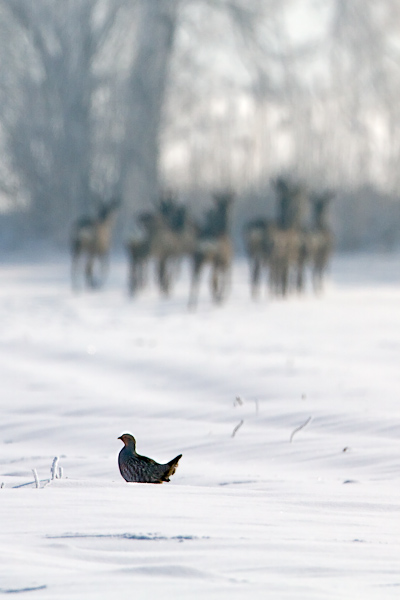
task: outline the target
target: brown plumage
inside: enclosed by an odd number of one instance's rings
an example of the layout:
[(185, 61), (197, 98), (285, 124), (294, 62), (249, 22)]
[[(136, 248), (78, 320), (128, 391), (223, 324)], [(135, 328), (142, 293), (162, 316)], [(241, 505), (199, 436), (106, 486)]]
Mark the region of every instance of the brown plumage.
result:
[(161, 483), (170, 481), (169, 477), (175, 473), (177, 466), (182, 454), (179, 455), (165, 464), (160, 464), (150, 458), (137, 454), (136, 449), (136, 439), (130, 434), (126, 433), (117, 438), (123, 440), (124, 446), (119, 454), (118, 461), (120, 471), (123, 478), (129, 482), (156, 483)]

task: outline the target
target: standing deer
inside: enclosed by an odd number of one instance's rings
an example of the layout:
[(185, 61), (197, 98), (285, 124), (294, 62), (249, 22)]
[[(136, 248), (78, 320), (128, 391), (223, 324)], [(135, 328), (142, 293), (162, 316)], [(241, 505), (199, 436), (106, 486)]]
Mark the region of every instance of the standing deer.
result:
[(297, 282), (297, 290), (300, 292), (304, 291), (306, 272), (306, 268), (310, 267), (313, 286), (315, 292), (321, 291), (323, 276), (333, 249), (334, 237), (332, 232), (329, 227), (327, 217), (329, 204), (334, 195), (332, 191), (324, 191), (326, 192), (310, 194), (309, 201), (311, 205), (311, 223), (309, 228), (300, 230), (300, 247), (298, 259)]
[(189, 216), (186, 207), (177, 203), (172, 196), (160, 202), (160, 212), (163, 217), (162, 227), (159, 227), (154, 243), (155, 248), (158, 254), (158, 276), (160, 289), (165, 295), (169, 295), (172, 285), (173, 279), (176, 277), (179, 270), (179, 264), (182, 258), (191, 254), (194, 249), (197, 236), (197, 227)]
[(263, 271), (269, 270), (271, 265), (271, 259), (276, 228), (275, 224), (272, 221), (265, 218), (257, 218), (247, 223), (244, 228), (243, 233), (245, 248), (248, 258), (250, 270), (250, 282), (252, 299), (259, 298), (261, 278)]
[(137, 230), (126, 243), (126, 248), (128, 255), (129, 266), (128, 287), (128, 293), (132, 296), (145, 287), (147, 279), (147, 268), (149, 260), (151, 243), (149, 234), (144, 227), (140, 229), (140, 225), (144, 225), (142, 222), (142, 214), (138, 220), (138, 226)]
[(301, 220), (305, 195), (305, 190), (301, 183), (294, 183), (283, 177), (279, 177), (273, 182), (278, 196), (278, 213), (275, 231), (271, 232), (272, 237), (270, 265), (270, 284), (272, 293), (284, 296), (293, 288), (295, 279), (298, 281), (298, 269), (302, 238), (301, 227)]
[[(93, 288), (100, 287), (104, 282), (106, 276), (108, 265), (108, 256), (110, 248), (112, 235), (117, 213), (120, 206), (120, 200), (113, 198), (110, 202), (101, 204), (96, 217), (81, 217), (73, 226), (71, 236), (72, 270), (72, 285), (75, 289), (78, 284), (79, 267), (82, 257), (85, 257), (84, 276), (87, 286)], [(100, 262), (100, 277), (95, 277), (94, 270), (96, 261)]]
[(331, 191), (327, 191), (319, 194), (315, 194), (311, 197), (313, 222), (311, 235), (313, 242), (312, 241), (311, 257), (312, 279), (315, 292), (321, 292), (323, 284), (323, 278), (333, 251), (334, 243), (334, 235), (328, 224), (328, 211), (329, 205), (335, 194)]
[(145, 212), (138, 217), (138, 221), (144, 233), (142, 238), (133, 237), (127, 244), (129, 259), (129, 287), (131, 295), (143, 285), (145, 279), (144, 274), (147, 264), (151, 259), (155, 262), (157, 280), (161, 293), (166, 296), (170, 294), (174, 277), (177, 271), (177, 263), (182, 257), (191, 253), (194, 247), (196, 236), (196, 230), (194, 225), (188, 217), (185, 207), (177, 203), (173, 197), (169, 196), (160, 200), (156, 212)]
[(233, 203), (233, 193), (227, 192), (213, 194), (214, 206), (207, 212), (204, 224), (199, 228), (197, 240), (192, 256), (192, 273), (189, 298), (189, 307), (196, 307), (198, 299), (201, 273), (205, 265), (209, 264), (211, 268), (211, 295), (214, 302), (219, 303), (223, 301), (226, 295), (230, 276), (230, 271), (233, 255), (233, 247), (229, 228), (230, 214)]

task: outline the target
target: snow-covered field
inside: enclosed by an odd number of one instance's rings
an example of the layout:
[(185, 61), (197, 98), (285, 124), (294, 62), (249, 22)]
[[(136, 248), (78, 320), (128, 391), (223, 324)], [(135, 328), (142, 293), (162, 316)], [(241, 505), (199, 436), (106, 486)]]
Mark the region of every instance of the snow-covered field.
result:
[[(161, 300), (153, 287), (133, 301), (126, 296), (126, 266), (123, 258), (112, 261), (109, 283), (102, 292), (73, 294), (69, 287), (69, 261), (63, 256), (43, 261), (7, 255), (0, 262), (0, 379), (1, 383), (0, 466), (0, 594), (18, 593), (27, 598), (96, 600), (120, 598), (223, 599), (382, 600), (400, 597), (400, 257), (391, 255), (336, 257), (324, 296), (316, 299), (311, 293), (284, 301), (250, 301), (245, 263), (235, 264), (232, 293), (226, 306), (212, 307), (205, 282), (197, 312), (187, 311), (187, 282), (184, 274), (171, 300)], [(118, 471), (119, 436), (128, 430), (136, 436), (138, 451), (163, 463), (182, 452), (178, 470), (168, 485), (125, 484)], [(63, 476), (48, 483), (52, 461), (57, 455)], [(33, 469), (37, 469), (41, 489), (35, 488)]]

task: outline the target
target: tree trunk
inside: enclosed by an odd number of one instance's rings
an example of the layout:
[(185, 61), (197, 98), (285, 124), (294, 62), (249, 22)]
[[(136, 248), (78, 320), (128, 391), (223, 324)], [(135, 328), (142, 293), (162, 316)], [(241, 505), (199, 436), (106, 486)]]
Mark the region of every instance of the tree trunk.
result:
[(159, 171), (160, 135), (168, 69), (173, 49), (180, 0), (141, 0), (139, 11), (138, 46), (132, 74), (129, 81), (128, 98), (128, 112), (126, 120), (126, 134), (121, 172), (121, 190), (125, 207), (125, 228), (127, 233), (133, 225), (133, 218), (137, 210), (148, 206), (156, 201), (159, 191)]

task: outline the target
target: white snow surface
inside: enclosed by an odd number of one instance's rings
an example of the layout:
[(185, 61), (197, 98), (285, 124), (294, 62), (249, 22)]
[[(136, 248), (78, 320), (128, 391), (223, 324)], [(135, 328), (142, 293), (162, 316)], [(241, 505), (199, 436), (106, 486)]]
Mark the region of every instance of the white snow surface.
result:
[[(294, 296), (284, 301), (263, 296), (258, 302), (250, 300), (247, 265), (239, 259), (234, 267), (231, 294), (224, 306), (212, 306), (204, 279), (197, 311), (187, 309), (188, 281), (184, 270), (171, 298), (161, 299), (154, 285), (133, 300), (126, 293), (127, 266), (123, 257), (113, 257), (108, 283), (102, 291), (74, 293), (70, 290), (68, 256), (45, 257), (3, 256), (0, 265), (0, 379), (1, 383), (0, 458), (0, 595), (20, 593), (22, 598), (95, 600), (120, 598), (223, 599), (382, 600), (400, 597), (400, 256), (387, 254), (336, 256), (323, 295)], [(117, 459), (124, 431), (136, 436), (138, 452), (164, 463), (180, 453), (184, 454), (172, 482), (161, 485), (126, 483), (119, 474)], [(63, 477), (51, 480), (51, 466), (56, 456)], [(41, 483), (35, 487), (34, 468)]]

